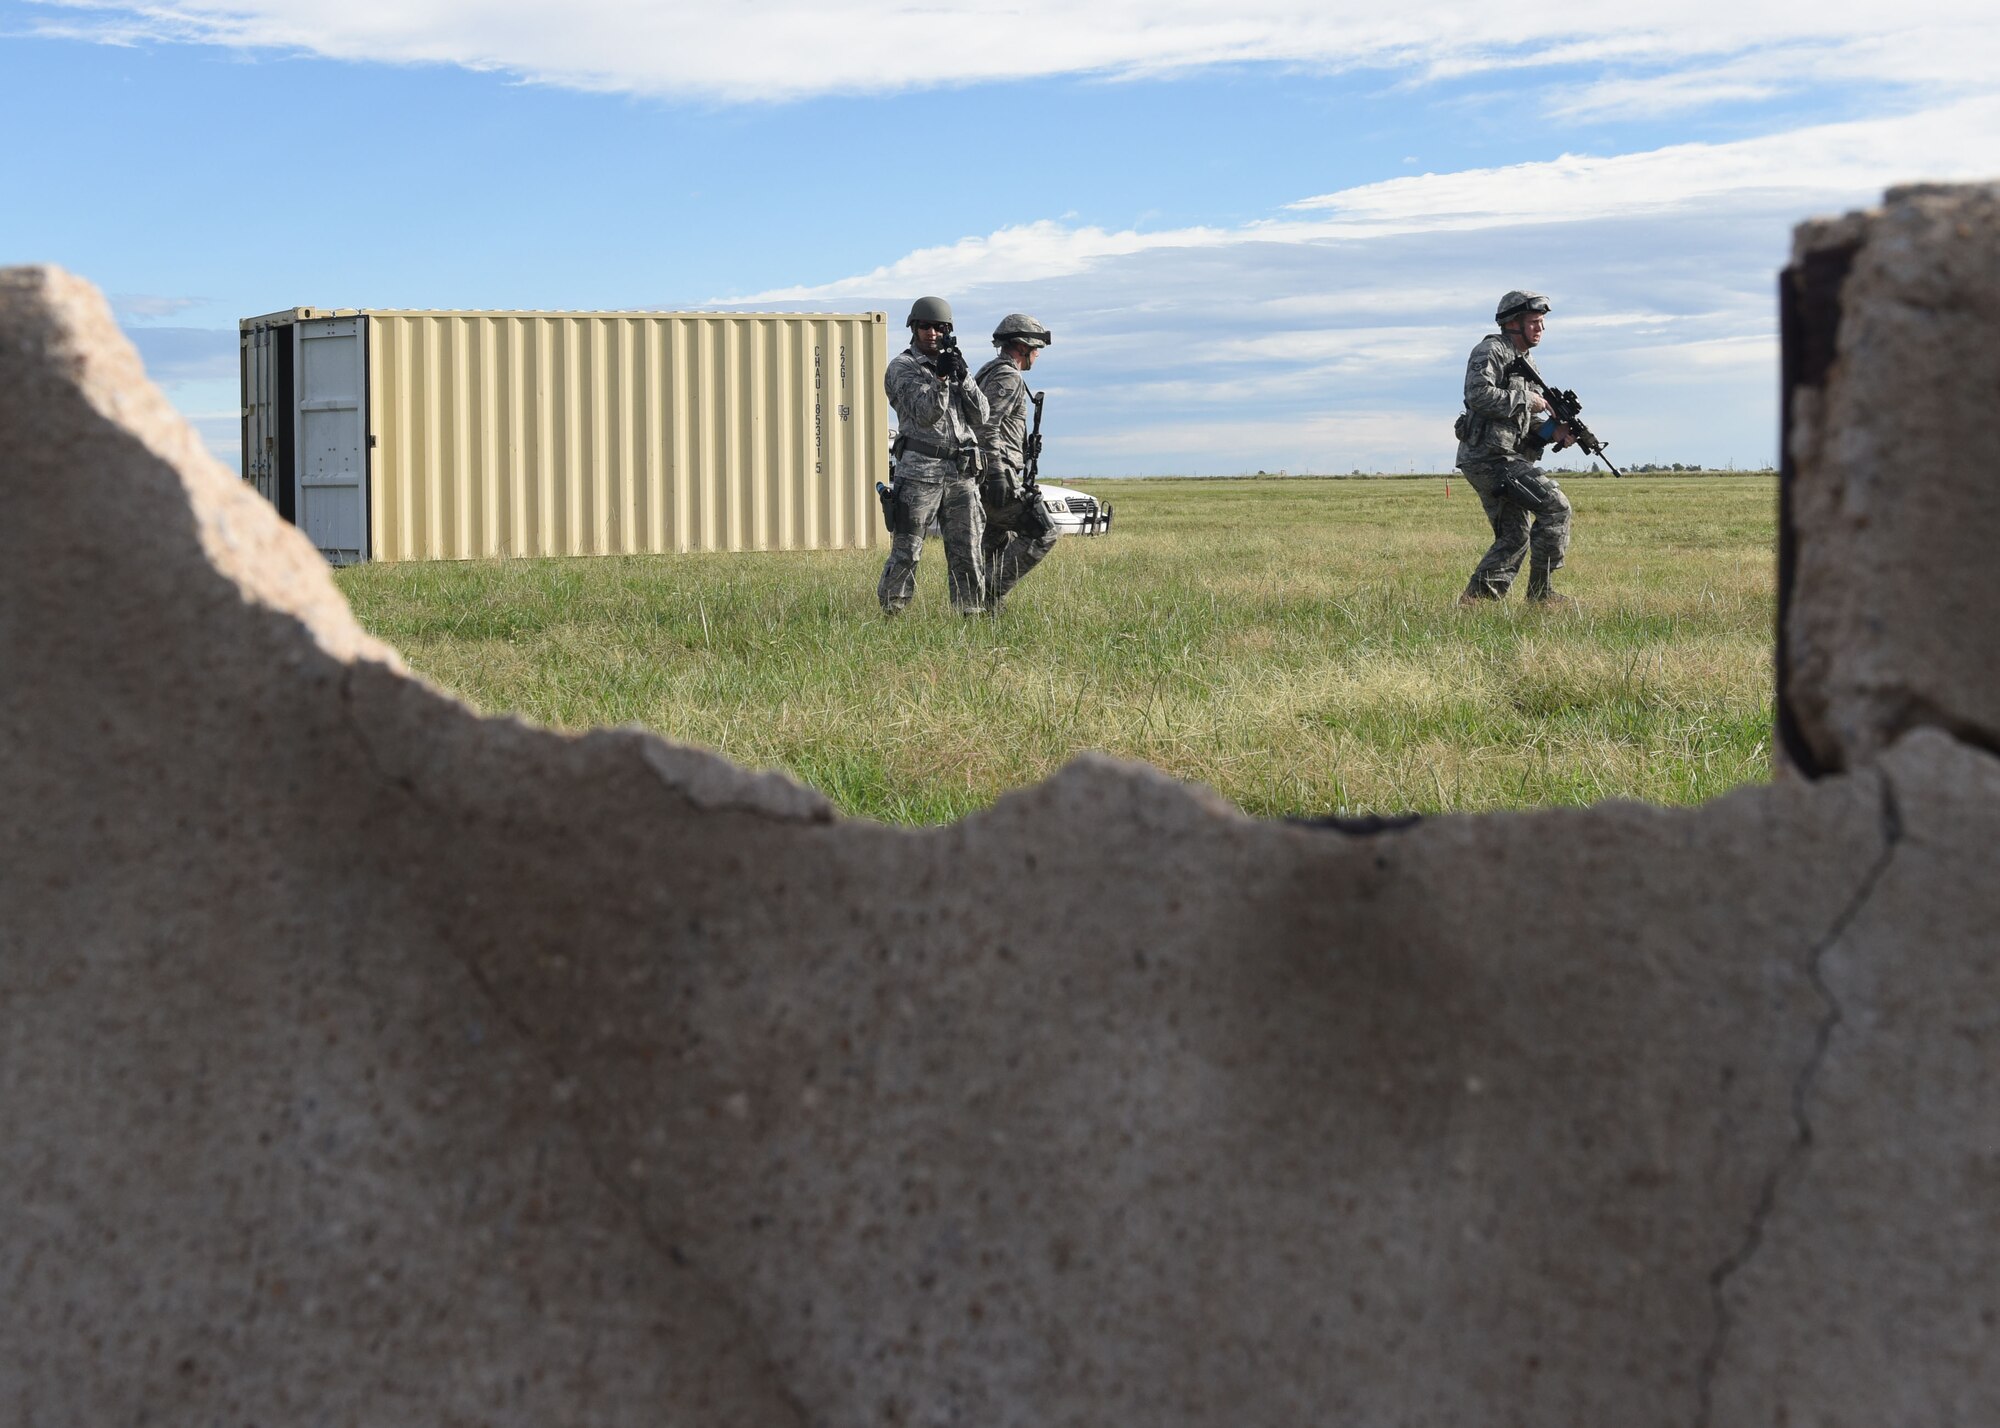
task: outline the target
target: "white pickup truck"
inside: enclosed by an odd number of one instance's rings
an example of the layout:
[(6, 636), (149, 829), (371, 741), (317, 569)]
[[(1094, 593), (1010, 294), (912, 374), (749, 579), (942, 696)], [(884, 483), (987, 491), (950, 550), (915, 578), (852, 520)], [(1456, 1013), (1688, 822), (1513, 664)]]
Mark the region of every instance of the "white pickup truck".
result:
[(1042, 481), (1039, 486), (1045, 505), (1055, 523), (1058, 535), (1099, 535), (1108, 533), (1112, 526), (1113, 508), (1110, 504), (1102, 504), (1087, 493)]
[[(1107, 534), (1112, 526), (1114, 507), (1078, 490), (1041, 481), (1039, 488), (1058, 535), (1084, 535), (1091, 536)], [(933, 516), (925, 532), (927, 538), (942, 534), (938, 518)]]

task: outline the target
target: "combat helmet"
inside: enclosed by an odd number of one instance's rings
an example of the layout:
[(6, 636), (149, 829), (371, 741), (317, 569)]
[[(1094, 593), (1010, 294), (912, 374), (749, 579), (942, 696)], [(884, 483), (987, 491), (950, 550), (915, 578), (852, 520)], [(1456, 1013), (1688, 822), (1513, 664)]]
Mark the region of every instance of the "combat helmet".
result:
[(1503, 324), (1511, 317), (1524, 311), (1547, 313), (1550, 309), (1549, 300), (1541, 294), (1522, 290), (1511, 290), (1500, 299), (1496, 309), (1495, 321)]
[(946, 300), (933, 296), (922, 296), (914, 302), (905, 325), (913, 327), (921, 323), (942, 323), (948, 330), (953, 324), (952, 308)]
[(993, 344), (1001, 348), (1012, 341), (1035, 350), (1053, 344), (1053, 333), (1030, 316), (1022, 313), (1012, 313), (1002, 318), (992, 334)]

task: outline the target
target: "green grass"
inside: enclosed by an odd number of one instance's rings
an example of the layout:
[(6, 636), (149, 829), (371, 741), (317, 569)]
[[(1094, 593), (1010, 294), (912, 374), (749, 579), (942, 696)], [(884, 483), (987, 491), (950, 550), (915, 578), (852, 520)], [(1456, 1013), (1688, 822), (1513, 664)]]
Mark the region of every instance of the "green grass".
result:
[(1084, 483), (1117, 505), (1118, 529), (1108, 539), (1064, 539), (996, 621), (952, 616), (944, 599), (942, 546), (928, 543), (911, 612), (886, 621), (873, 601), (880, 551), (501, 561), (348, 567), (337, 576), (362, 622), (431, 678), (485, 712), (511, 711), (560, 728), (636, 723), (753, 766), (784, 767), (852, 813), (898, 823), (948, 822), (1092, 749), (1148, 761), (1264, 815), (1498, 809), (1627, 798), (1690, 805), (1770, 773), (1775, 491), (1767, 476), (1568, 481), (1576, 513), (1572, 554), (1557, 584), (1580, 604), (1543, 613), (1520, 603), (1462, 611), (1454, 600), (1490, 532), (1462, 480), (1349, 480), (1165, 480)]

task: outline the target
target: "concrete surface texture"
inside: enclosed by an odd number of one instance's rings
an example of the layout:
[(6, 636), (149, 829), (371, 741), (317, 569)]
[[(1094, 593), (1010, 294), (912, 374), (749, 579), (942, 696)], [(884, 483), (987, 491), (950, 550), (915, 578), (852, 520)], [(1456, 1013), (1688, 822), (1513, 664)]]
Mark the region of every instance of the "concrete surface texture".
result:
[[(570, 737), (470, 714), (357, 628), (318, 556), (185, 432), (88, 286), (52, 269), (0, 271), (0, 1412), (21, 1423), (872, 1425), (1964, 1425), (2000, 1423), (2000, 961), (1995, 952), (2000, 765), (1944, 707), (1980, 708), (1983, 668), (1863, 660), (1871, 632), (1810, 571), (1816, 542), (1851, 537), (1852, 503), (1794, 500), (1791, 616), (1828, 655), (1784, 687), (1839, 767), (1677, 812), (1629, 805), (1423, 822), (1369, 834), (1259, 822), (1147, 768), (1090, 758), (954, 827), (913, 832), (839, 820), (813, 792), (629, 730)], [(1864, 388), (1880, 346), (1845, 335), (1927, 272), (1990, 285), (1955, 246), (1993, 241), (1992, 194), (1921, 192), (1850, 223), (1857, 254), (1839, 308), (1840, 383)], [(1874, 606), (1915, 612), (1926, 591), (1977, 589), (1974, 565), (1874, 563)], [(1973, 519), (1971, 478), (1916, 464), (1903, 494)], [(1819, 452), (1862, 446), (1822, 394), (1808, 421)], [(1945, 391), (1940, 423), (1990, 423), (1986, 391)], [(1905, 288), (1862, 283), (1872, 247), (1895, 239)], [(1899, 675), (1926, 682), (1915, 699), (1849, 699)]]
[(1991, 578), (1993, 553), (2000, 548), (2000, 418), (2000, 186), (1916, 186), (1892, 191), (1881, 211), (1801, 225), (1786, 286), (1792, 299), (1789, 446), (1797, 553), (1787, 591), (1785, 696), (1815, 767), (1830, 771), (1866, 763), (1911, 727), (1939, 727), (1988, 750), (2000, 747), (2000, 684), (1989, 651), (2000, 620), (2000, 583)]

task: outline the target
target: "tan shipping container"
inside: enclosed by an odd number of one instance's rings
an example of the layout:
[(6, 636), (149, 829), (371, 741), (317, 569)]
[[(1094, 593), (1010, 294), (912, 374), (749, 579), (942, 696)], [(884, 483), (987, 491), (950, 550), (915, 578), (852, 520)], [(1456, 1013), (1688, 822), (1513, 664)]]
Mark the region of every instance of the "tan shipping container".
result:
[(873, 486), (887, 477), (888, 412), (881, 382), (889, 355), (885, 314), (556, 313), (291, 310), (243, 321), (244, 470), (335, 562), (736, 550), (868, 548), (885, 543)]

